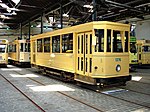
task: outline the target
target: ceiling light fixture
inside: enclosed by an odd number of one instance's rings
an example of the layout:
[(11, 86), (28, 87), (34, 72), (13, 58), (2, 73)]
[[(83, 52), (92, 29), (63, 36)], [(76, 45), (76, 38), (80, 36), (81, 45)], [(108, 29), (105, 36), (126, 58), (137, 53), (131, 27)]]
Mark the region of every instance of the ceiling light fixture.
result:
[(0, 18), (7, 19), (8, 19), (10, 18), (4, 15), (0, 15)]
[(21, 0), (10, 0), (12, 1), (17, 5), (20, 1)]
[(69, 17), (69, 16), (66, 12), (65, 14), (64, 12), (63, 17)]
[(0, 25), (3, 25), (4, 23), (0, 21)]
[(13, 10), (12, 15), (16, 15), (18, 14), (14, 11)]
[(11, 11), (11, 9), (4, 3), (0, 3), (0, 6), (4, 8), (10, 13)]
[(91, 5), (85, 5), (82, 7), (91, 8), (92, 10), (93, 6)]

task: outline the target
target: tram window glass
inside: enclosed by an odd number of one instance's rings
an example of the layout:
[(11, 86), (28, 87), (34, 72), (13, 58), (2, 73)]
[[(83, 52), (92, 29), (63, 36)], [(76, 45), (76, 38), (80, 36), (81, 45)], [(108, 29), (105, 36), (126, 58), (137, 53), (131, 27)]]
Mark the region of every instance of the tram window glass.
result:
[(5, 51), (6, 45), (0, 45), (0, 53), (4, 53)]
[(90, 34), (90, 54), (92, 54), (92, 34)]
[(84, 50), (83, 43), (83, 38), (84, 38), (82, 34), (81, 39), (81, 52), (83, 55), (83, 48)]
[(128, 46), (129, 38), (128, 33), (129, 35), (128, 31), (125, 31), (125, 52), (128, 52)]
[(44, 38), (44, 52), (50, 52), (50, 37), (46, 38)]
[(9, 52), (12, 52), (12, 45), (9, 45)]
[(78, 36), (78, 53), (80, 53), (80, 36)]
[(28, 43), (28, 52), (30, 52), (30, 43)]
[(25, 51), (23, 52), (30, 52), (30, 43), (25, 43)]
[(136, 47), (136, 42), (132, 42), (131, 44), (130, 42), (130, 52), (132, 53), (136, 53), (137, 52)]
[(119, 31), (115, 31), (114, 29), (113, 34), (113, 52), (123, 52), (122, 44), (121, 39), (121, 32)]
[(97, 37), (96, 40), (95, 52), (104, 52), (104, 29), (95, 29), (95, 36)]
[(23, 49), (24, 44), (22, 42), (20, 45), (20, 52), (24, 52)]
[(53, 36), (52, 39), (52, 52), (55, 53), (55, 52), (59, 53), (60, 51), (60, 36)]
[(108, 29), (107, 32), (107, 52), (111, 52), (111, 30)]
[(68, 34), (62, 35), (62, 52), (65, 53), (73, 53), (73, 33)]
[(12, 52), (16, 52), (16, 44), (12, 46)]
[(38, 39), (37, 42), (37, 52), (42, 52), (43, 51), (42, 44), (42, 39)]
[(86, 34), (85, 41), (86, 45), (85, 43), (86, 55), (88, 52), (88, 35)]
[(150, 52), (150, 46), (143, 46), (143, 51), (146, 52)]

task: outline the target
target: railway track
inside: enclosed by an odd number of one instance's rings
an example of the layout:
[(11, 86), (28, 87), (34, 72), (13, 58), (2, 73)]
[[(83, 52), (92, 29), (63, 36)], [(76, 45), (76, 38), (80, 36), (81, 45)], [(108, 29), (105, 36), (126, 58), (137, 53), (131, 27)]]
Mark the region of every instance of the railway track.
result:
[[(99, 112), (104, 112), (104, 111), (93, 105), (91, 105), (84, 101), (82, 101), (79, 99), (69, 95), (64, 92), (56, 91), (59, 93), (63, 95), (76, 101), (89, 107)], [(33, 99), (31, 99), (20, 90), (18, 89), (20, 88), (18, 88), (8, 80), (8, 79), (5, 78), (5, 80), (9, 81), (9, 83), (15, 87), (16, 88), (17, 88), (17, 90), (27, 97), (28, 99), (33, 102), (34, 102), (35, 105), (38, 106), (37, 103), (36, 103), (33, 101), (31, 100)], [(32, 78), (28, 77), (25, 77), (43, 86), (47, 86), (41, 82), (38, 81)], [(23, 75), (25, 75), (20, 73), (21, 72), (13, 71), (16, 72), (18, 74)], [(41, 112), (47, 112), (43, 110), (45, 109), (43, 109), (39, 106), (43, 111)], [(4, 77), (3, 75), (2, 77)]]
[(1, 74), (0, 75), (2, 78), (3, 76), (3, 80), (4, 79), (11, 85), (18, 91), (25, 97), (34, 105), (42, 112), (47, 112), (45, 110), (34, 101), (27, 95), (16, 86), (9, 80), (4, 76)]
[[(93, 91), (107, 96), (117, 99), (130, 103), (138, 105), (146, 108), (150, 108), (150, 106), (145, 105), (137, 102), (131, 101), (121, 98), (107, 94), (106, 94), (101, 91), (96, 91), (95, 89), (87, 88), (88, 89), (92, 90)], [(90, 106), (88, 107), (94, 108), (94, 109), (99, 111), (102, 112), (102, 110), (100, 110), (96, 107), (92, 106), (88, 104), (87, 104), (84, 102), (71, 96), (68, 96), (66, 93), (62, 92), (57, 92), (64, 95), (77, 101), (84, 104), (85, 103), (85, 105)], [(37, 83), (42, 85), (45, 86), (45, 84), (43, 84), (43, 83), (29, 77), (26, 77), (29, 79), (35, 82), (37, 82)], [(146, 93), (139, 92), (132, 90), (130, 90), (130, 91), (142, 94), (146, 95), (150, 95), (148, 94), (144, 94)], [(21, 75), (24, 75), (20, 73), (20, 72), (14, 71)], [(33, 72), (32, 70), (31, 72)], [(123, 87), (122, 89), (124, 89)]]
[(145, 84), (150, 85), (150, 83), (149, 83), (138, 81), (131, 80), (131, 82), (133, 82)]
[(123, 87), (118, 87), (119, 89), (123, 89), (133, 92), (142, 94), (150, 96), (150, 94), (142, 92), (137, 91)]
[[(125, 98), (122, 98), (108, 94), (107, 94), (102, 91), (98, 91), (94, 89), (91, 89), (91, 90), (104, 95), (114, 98), (124, 101), (134, 104), (147, 108), (150, 108), (150, 104), (149, 106), (136, 102), (124, 99)], [(141, 93), (143, 92), (139, 92), (132, 90), (128, 90), (130, 91), (142, 94), (150, 96), (149, 94)], [(121, 88), (119, 89), (123, 89), (125, 88)], [(125, 90), (127, 90), (126, 88)]]

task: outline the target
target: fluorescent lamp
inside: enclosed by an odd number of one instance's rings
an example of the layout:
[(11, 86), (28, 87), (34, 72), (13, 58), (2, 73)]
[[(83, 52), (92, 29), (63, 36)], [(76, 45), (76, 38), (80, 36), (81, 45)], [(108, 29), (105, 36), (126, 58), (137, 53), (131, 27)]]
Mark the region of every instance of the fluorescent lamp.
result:
[(64, 13), (63, 16), (64, 17), (69, 17), (69, 15)]
[(2, 3), (0, 3), (0, 6), (4, 8), (5, 8), (10, 14), (11, 10), (6, 4)]
[(9, 8), (6, 4), (2, 3), (0, 3), (0, 6), (7, 9)]
[(41, 27), (41, 24), (40, 24), (35, 27), (39, 28)]
[(0, 25), (3, 25), (3, 22), (0, 22)]
[(89, 8), (93, 8), (93, 6), (91, 5), (84, 5), (83, 7)]
[(18, 14), (14, 11), (13, 10), (12, 15), (16, 15)]
[(17, 5), (20, 1), (21, 0), (10, 0), (12, 1)]

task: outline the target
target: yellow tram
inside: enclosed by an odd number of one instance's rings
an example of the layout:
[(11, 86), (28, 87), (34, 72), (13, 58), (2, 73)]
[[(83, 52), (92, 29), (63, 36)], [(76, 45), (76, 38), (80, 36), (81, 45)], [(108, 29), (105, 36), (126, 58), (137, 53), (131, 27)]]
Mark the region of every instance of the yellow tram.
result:
[(25, 65), (29, 66), (28, 65), (30, 66), (30, 40), (24, 39), (22, 40), (15, 40), (9, 43), (9, 62), (10, 64), (19, 65)]
[(137, 40), (137, 50), (138, 54), (137, 52), (138, 56), (138, 63), (139, 65), (143, 65), (150, 64), (150, 40)]
[(137, 43), (136, 45), (137, 42), (136, 37), (132, 36), (130, 36), (130, 45), (129, 58), (130, 69), (131, 71), (135, 71), (136, 67), (138, 64), (137, 51)]
[(0, 39), (0, 65), (2, 66), (6, 66), (7, 68), (8, 60), (8, 40), (4, 39)]
[(118, 83), (124, 84), (131, 79), (131, 75), (129, 75), (129, 39), (130, 25), (112, 22), (102, 21), (92, 22), (83, 24), (62, 29), (33, 36), (32, 36), (30, 40), (31, 44), (31, 62), (32, 66), (36, 67), (42, 70), (43, 72), (52, 74), (59, 75), (66, 80), (74, 80), (85, 83), (95, 85), (104, 85)]

